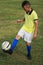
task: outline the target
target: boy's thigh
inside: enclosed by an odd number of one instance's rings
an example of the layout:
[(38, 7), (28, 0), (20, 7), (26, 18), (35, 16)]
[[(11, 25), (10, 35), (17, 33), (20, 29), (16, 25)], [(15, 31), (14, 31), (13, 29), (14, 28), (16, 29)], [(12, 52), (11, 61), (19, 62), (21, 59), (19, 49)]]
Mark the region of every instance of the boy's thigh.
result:
[(33, 38), (33, 34), (26, 32), (25, 31), (24, 39), (27, 43), (31, 43)]
[(21, 28), (17, 35), (18, 37), (23, 38), (25, 33), (26, 32), (22, 29)]

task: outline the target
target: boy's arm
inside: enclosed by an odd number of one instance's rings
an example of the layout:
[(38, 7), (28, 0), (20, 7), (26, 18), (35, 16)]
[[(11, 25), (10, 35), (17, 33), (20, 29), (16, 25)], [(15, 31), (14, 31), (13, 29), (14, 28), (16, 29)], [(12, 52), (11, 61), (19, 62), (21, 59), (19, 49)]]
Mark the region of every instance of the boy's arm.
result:
[(21, 20), (17, 20), (18, 23), (24, 22), (25, 20), (25, 18)]
[(34, 38), (38, 37), (37, 36), (38, 30), (38, 20), (35, 20), (35, 29), (33, 37)]

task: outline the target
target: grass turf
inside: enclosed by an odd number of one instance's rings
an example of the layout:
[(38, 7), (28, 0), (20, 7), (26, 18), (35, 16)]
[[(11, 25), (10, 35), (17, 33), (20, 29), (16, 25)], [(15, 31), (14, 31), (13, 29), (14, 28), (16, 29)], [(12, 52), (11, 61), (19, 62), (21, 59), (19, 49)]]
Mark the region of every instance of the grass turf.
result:
[(38, 36), (34, 41), (33, 39), (32, 46), (32, 60), (31, 61), (26, 58), (26, 53), (27, 53), (26, 49), (26, 45), (24, 41), (21, 39), (20, 39), (19, 43), (16, 47), (15, 50), (11, 56), (2, 52), (1, 46), (2, 42), (6, 40), (10, 42), (11, 44), (16, 35), (19, 30), (23, 24), (17, 24), (16, 21), (18, 19), (22, 19), (24, 15), (24, 12), (21, 6), (21, 4), (23, 0), (0, 0), (0, 65), (43, 65), (43, 22), (42, 24), (43, 20), (43, 0), (36, 0), (38, 1), (34, 0), (29, 0), (31, 3), (31, 7), (32, 5), (33, 9), (35, 9), (38, 14), (39, 18), (39, 27)]

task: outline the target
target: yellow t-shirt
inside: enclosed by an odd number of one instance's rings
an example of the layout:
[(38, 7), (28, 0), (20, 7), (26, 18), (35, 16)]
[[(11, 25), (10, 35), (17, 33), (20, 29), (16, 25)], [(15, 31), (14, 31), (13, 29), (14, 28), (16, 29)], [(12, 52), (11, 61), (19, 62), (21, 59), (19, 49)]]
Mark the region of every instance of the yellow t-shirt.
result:
[(30, 33), (34, 33), (35, 27), (34, 20), (38, 19), (37, 13), (33, 10), (31, 14), (30, 15), (25, 12), (25, 22), (23, 26), (22, 25), (22, 29), (23, 29), (28, 32)]

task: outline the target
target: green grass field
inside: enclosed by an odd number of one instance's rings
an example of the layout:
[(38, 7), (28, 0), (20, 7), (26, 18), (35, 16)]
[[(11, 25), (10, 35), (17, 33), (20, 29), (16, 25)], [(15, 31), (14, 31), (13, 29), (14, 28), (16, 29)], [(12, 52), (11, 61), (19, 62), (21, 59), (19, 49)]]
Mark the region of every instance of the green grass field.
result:
[(43, 65), (43, 0), (29, 0), (31, 4), (31, 5), (33, 8), (34, 9), (35, 9), (38, 14), (39, 18), (39, 27), (37, 39), (33, 40), (32, 45), (32, 60), (31, 61), (26, 58), (26, 54), (27, 50), (26, 52), (26, 46), (25, 42), (21, 39), (20, 39), (19, 43), (16, 47), (12, 55), (11, 56), (7, 54), (3, 53), (2, 48), (1, 50), (1, 46), (2, 42), (6, 40), (10, 42), (11, 44), (16, 35), (19, 30), (23, 24), (24, 23), (20, 24), (18, 24), (17, 25), (16, 20), (24, 18), (23, 15), (24, 17), (24, 12), (21, 6), (21, 4), (23, 0), (0, 0), (0, 65)]

